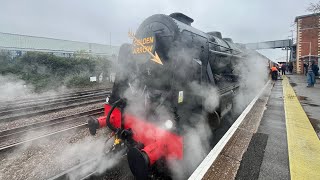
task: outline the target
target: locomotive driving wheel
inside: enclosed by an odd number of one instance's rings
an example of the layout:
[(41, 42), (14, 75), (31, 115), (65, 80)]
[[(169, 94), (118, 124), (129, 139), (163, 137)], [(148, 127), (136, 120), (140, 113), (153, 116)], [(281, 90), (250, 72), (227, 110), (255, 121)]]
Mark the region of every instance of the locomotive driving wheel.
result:
[(215, 111), (211, 113), (209, 112), (205, 112), (206, 114), (206, 118), (208, 121), (208, 123), (211, 129), (213, 130), (217, 129), (220, 125), (221, 123), (221, 119), (219, 113), (216, 111)]

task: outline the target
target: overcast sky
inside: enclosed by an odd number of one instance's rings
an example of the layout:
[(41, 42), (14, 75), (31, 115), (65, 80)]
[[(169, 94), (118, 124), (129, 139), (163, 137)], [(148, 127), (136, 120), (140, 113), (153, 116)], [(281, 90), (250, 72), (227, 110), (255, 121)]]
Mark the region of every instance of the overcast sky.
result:
[[(136, 30), (141, 22), (149, 16), (155, 14), (169, 14), (173, 12), (181, 12), (189, 16), (194, 19), (193, 26), (205, 32), (212, 31), (221, 31), (224, 37), (231, 37), (234, 41), (243, 43), (283, 39), (288, 38), (291, 34), (290, 30), (296, 29), (293, 25), (295, 16), (307, 14), (306, 9), (311, 2), (317, 2), (317, 0), (201, 0), (158, 0), (156, 1), (148, 0), (41, 0), (0, 0), (0, 32), (14, 33), (71, 40), (109, 44), (111, 35), (111, 44), (118, 45), (131, 40), (126, 36), (129, 29)], [(285, 55), (285, 52), (280, 50), (264, 51), (264, 54), (272, 58), (278, 58)]]

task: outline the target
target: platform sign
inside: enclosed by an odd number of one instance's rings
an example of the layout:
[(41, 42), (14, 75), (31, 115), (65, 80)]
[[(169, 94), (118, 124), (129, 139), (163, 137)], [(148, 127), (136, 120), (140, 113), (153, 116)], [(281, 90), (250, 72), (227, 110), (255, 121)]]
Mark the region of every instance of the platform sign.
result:
[(178, 103), (182, 103), (183, 101), (183, 91), (179, 91), (178, 98)]
[(103, 71), (99, 76), (99, 82), (101, 83), (103, 79)]
[[(153, 52), (154, 47), (155, 37), (151, 36), (150, 37), (146, 37), (141, 39), (134, 40), (133, 43), (134, 49), (133, 47), (132, 53), (135, 54), (140, 54), (147, 53), (147, 51), (152, 52)], [(139, 41), (140, 42), (144, 45), (144, 47), (140, 45)]]
[(90, 82), (96, 82), (97, 80), (96, 76), (92, 76), (94, 77), (90, 77)]
[(149, 54), (151, 57), (150, 61), (151, 60), (159, 64), (163, 65), (162, 61), (155, 50), (154, 54), (152, 53), (155, 47), (155, 38), (154, 36), (150, 36), (141, 38), (137, 38), (133, 33), (129, 31), (128, 36), (133, 39), (133, 47), (132, 54), (135, 55)]

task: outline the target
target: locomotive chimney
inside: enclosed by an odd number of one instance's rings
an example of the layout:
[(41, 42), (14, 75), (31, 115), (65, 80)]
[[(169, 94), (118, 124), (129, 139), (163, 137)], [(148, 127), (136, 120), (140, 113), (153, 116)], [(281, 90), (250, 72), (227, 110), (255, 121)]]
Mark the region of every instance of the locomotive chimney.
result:
[(171, 17), (181, 22), (190, 26), (191, 26), (191, 23), (195, 21), (191, 18), (182, 13), (173, 13), (169, 15)]
[(233, 43), (233, 40), (230, 38), (223, 38), (224, 41), (225, 39), (225, 41)]
[(223, 38), (223, 40), (233, 43), (233, 40), (230, 38)]
[(222, 39), (222, 35), (221, 32), (215, 31), (211, 32), (208, 32), (207, 34), (217, 37), (221, 39)]

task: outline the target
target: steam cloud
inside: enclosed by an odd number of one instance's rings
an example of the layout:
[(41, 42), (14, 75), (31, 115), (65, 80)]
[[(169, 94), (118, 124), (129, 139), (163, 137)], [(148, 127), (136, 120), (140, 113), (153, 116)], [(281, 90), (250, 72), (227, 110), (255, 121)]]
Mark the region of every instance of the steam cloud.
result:
[(6, 101), (14, 99), (14, 98), (26, 96), (30, 94), (31, 94), (32, 90), (30, 87), (26, 85), (24, 81), (20, 80), (17, 78), (13, 76), (0, 76), (0, 101)]
[(11, 101), (15, 99), (34, 98), (35, 98), (43, 96), (55, 96), (65, 92), (68, 92), (68, 89), (64, 86), (60, 86), (55, 90), (51, 90), (44, 92), (40, 93), (36, 93), (34, 92), (34, 88), (32, 85), (28, 84), (24, 81), (13, 75), (9, 75), (3, 76), (0, 75), (0, 101)]
[(104, 156), (111, 148), (114, 142), (114, 138), (109, 139), (106, 143), (106, 137), (104, 136), (97, 137), (99, 138), (87, 137), (78, 143), (70, 144), (63, 149), (60, 154), (56, 158), (56, 164), (62, 164), (66, 162), (66, 158), (73, 161), (76, 160), (80, 163), (83, 163), (94, 158), (93, 163), (89, 163), (74, 171), (68, 174), (68, 176), (71, 180), (75, 180), (86, 176), (94, 171), (96, 175), (102, 174), (107, 170), (113, 167), (118, 164), (121, 157), (123, 153), (123, 151), (111, 154), (108, 156)]
[(238, 94), (235, 98), (235, 104), (234, 111), (238, 113), (242, 112), (242, 111), (263, 87), (266, 82), (267, 82), (269, 69), (268, 68), (268, 62), (263, 58), (257, 54), (252, 52), (251, 52), (250, 56), (244, 61), (240, 61), (240, 63), (236, 67), (235, 71), (239, 74), (240, 78), (240, 89)]

